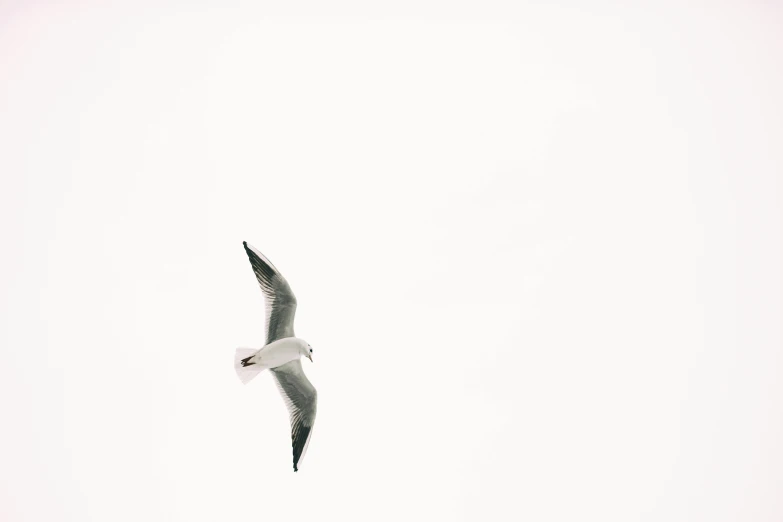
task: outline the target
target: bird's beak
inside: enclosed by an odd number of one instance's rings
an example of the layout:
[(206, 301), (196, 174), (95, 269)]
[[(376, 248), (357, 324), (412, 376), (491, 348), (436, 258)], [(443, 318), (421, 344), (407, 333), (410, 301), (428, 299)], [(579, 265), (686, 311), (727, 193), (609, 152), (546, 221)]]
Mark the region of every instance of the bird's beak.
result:
[(307, 358), (311, 360), (311, 362), (313, 362), (312, 355), (309, 355), (308, 353)]

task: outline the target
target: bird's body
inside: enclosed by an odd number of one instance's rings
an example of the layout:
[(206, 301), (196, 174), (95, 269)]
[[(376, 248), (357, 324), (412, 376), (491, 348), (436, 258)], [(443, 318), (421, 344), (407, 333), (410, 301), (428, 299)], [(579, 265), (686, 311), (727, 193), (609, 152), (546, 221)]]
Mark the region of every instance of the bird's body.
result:
[(245, 366), (256, 365), (259, 369), (276, 368), (300, 358), (302, 347), (309, 347), (308, 343), (301, 339), (294, 337), (282, 338), (262, 347), (251, 356), (244, 360)]
[(306, 452), (309, 443), (316, 414), (317, 392), (303, 372), (301, 361), (303, 355), (312, 361), (312, 349), (308, 343), (294, 335), (293, 325), (297, 302), (293, 292), (283, 276), (266, 257), (245, 242), (243, 244), (266, 301), (266, 342), (260, 349), (246, 348), (237, 348), (234, 361), (235, 371), (242, 382), (246, 383), (265, 369), (269, 369), (289, 411), (292, 443), (294, 471), (298, 471), (298, 467)]

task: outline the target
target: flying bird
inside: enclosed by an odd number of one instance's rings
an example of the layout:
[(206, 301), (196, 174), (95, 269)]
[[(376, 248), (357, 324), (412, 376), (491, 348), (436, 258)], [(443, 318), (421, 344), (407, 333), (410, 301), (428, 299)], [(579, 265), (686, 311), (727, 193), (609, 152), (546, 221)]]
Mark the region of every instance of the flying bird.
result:
[(266, 342), (260, 349), (250, 348), (236, 348), (234, 367), (243, 385), (265, 369), (269, 369), (288, 409), (290, 418), (294, 473), (299, 467), (305, 455), (311, 437), (316, 414), (317, 391), (304, 374), (300, 359), (303, 355), (312, 361), (313, 349), (308, 343), (294, 335), (294, 318), (298, 302), (287, 281), (267, 258), (246, 242), (242, 242), (265, 298), (266, 312)]

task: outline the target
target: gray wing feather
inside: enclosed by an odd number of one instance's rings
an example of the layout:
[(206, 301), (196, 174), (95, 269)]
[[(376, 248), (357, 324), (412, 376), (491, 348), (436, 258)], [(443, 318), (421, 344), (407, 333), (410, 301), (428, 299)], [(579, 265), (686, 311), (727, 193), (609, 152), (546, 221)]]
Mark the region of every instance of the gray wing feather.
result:
[(296, 298), (286, 280), (282, 275), (266, 257), (246, 242), (242, 242), (252, 267), (265, 298), (266, 304), (266, 324), (267, 336), (265, 345), (277, 340), (288, 337), (294, 337), (294, 319), (297, 303)]
[(311, 437), (317, 409), (317, 392), (305, 375), (302, 368), (301, 361), (297, 359), (271, 370), (278, 388), (288, 409), (290, 418), (294, 471), (298, 471), (298, 465), (304, 457)]

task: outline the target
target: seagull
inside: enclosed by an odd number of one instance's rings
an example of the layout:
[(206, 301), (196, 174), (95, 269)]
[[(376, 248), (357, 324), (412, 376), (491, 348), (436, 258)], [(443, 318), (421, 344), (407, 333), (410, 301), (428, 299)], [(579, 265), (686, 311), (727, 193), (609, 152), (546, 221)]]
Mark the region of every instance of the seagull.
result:
[(236, 349), (234, 364), (235, 371), (244, 385), (264, 369), (270, 370), (289, 412), (293, 453), (293, 470), (297, 472), (309, 444), (316, 415), (317, 392), (305, 375), (300, 360), (303, 355), (312, 361), (313, 349), (307, 342), (295, 336), (293, 327), (297, 301), (287, 281), (267, 258), (246, 242), (242, 242), (265, 298), (266, 310), (266, 343), (260, 349), (240, 347)]

